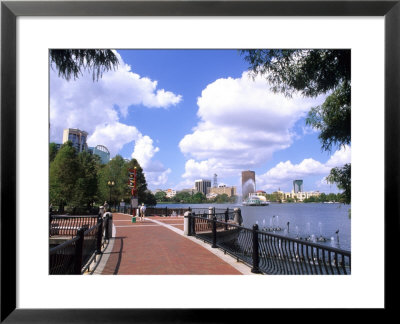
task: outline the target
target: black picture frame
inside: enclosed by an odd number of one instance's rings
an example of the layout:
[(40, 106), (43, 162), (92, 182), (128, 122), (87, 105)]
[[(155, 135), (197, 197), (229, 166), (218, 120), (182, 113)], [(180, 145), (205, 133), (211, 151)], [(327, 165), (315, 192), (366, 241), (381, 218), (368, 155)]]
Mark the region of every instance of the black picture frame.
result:
[[(16, 309), (16, 302), (16, 186), (16, 82), (16, 19), (20, 16), (327, 16), (381, 16), (385, 18), (385, 157), (385, 185), (385, 309), (389, 310), (396, 306), (393, 297), (398, 281), (390, 251), (394, 244), (392, 240), (399, 236), (399, 211), (400, 207), (399, 182), (400, 177), (399, 170), (400, 145), (399, 141), (400, 117), (400, 0), (386, 1), (281, 1), (262, 0), (260, 1), (122, 1), (1, 1), (1, 8), (1, 322), (10, 323), (76, 323), (99, 322), (103, 323), (152, 322), (226, 322), (240, 315), (240, 310), (221, 309), (211, 312), (192, 309), (109, 309)], [(76, 287), (76, 292), (80, 291), (82, 287)], [(194, 286), (189, 293), (195, 293)], [(398, 255), (396, 250), (392, 255)]]

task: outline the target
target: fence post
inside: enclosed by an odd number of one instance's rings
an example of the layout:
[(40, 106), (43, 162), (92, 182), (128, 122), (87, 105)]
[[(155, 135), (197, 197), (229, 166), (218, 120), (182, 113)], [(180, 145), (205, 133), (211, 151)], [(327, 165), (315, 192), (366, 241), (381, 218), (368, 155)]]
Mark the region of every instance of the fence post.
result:
[(258, 224), (255, 224), (254, 223), (252, 233), (253, 231), (253, 252), (252, 256), (253, 266), (251, 270), (252, 273), (261, 273), (261, 271), (259, 269), (259, 251), (258, 232)]
[(74, 273), (75, 274), (81, 274), (82, 264), (83, 245), (85, 228), (80, 228), (77, 233), (78, 239), (76, 242), (75, 251)]
[(107, 239), (109, 242), (109, 239), (113, 237), (113, 231), (112, 233), (113, 225), (113, 215), (111, 214), (107, 215), (109, 216), (108, 219), (107, 224), (108, 234)]
[(214, 214), (213, 211), (213, 207), (209, 207), (208, 210), (208, 214), (207, 218), (209, 219), (213, 219)]
[(227, 208), (227, 210), (225, 212), (225, 230), (228, 230), (228, 223), (227, 225), (229, 218), (229, 208)]
[[(194, 236), (195, 236), (196, 232), (195, 228), (195, 224), (196, 218), (195, 217), (191, 217), (191, 235)], [(196, 216), (196, 215), (193, 211), (192, 216)]]
[(167, 218), (168, 214), (168, 207), (165, 207), (165, 215)]
[(103, 229), (103, 219), (101, 218), (99, 218), (98, 221), (99, 228), (98, 229), (97, 235), (96, 250), (95, 254), (101, 254), (101, 248)]
[(191, 236), (191, 213), (187, 211), (187, 212), (184, 213), (184, 235)]
[(49, 218), (49, 235), (50, 237), (52, 233), (51, 229), (52, 215), (52, 210), (50, 207)]
[(217, 232), (216, 229), (216, 216), (213, 216), (212, 221), (212, 233), (213, 239), (212, 244), (212, 248), (217, 248), (216, 241)]
[(239, 208), (234, 208), (234, 222), (241, 226), (242, 222), (241, 209)]
[(187, 212), (189, 213), (188, 218), (188, 236), (193, 236), (193, 227), (192, 222), (193, 224), (193, 219), (191, 211)]
[(109, 240), (109, 225), (110, 219), (109, 214), (107, 214), (105, 220), (105, 222), (103, 222), (104, 234), (104, 238), (105, 240)]

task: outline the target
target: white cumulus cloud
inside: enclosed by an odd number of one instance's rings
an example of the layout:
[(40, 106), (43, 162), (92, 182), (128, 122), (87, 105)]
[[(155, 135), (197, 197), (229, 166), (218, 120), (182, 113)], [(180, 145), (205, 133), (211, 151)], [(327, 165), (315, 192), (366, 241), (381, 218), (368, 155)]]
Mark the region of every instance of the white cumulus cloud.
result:
[(347, 146), (342, 147), (338, 150), (334, 152), (334, 153), (327, 162), (326, 165), (330, 168), (336, 167), (338, 166), (342, 166), (347, 163), (351, 163), (351, 147), (346, 145)]
[(154, 147), (153, 142), (153, 141), (149, 136), (145, 135), (146, 136), (140, 135), (137, 139), (136, 141), (134, 150), (131, 157), (137, 159), (140, 165), (144, 168), (148, 167), (155, 153), (159, 151), (159, 147)]
[(311, 107), (320, 104), (323, 100), (322, 96), (315, 99), (305, 98), (295, 95), (291, 99), (280, 94), (276, 94), (271, 91), (266, 80), (260, 76), (252, 79), (246, 71), (240, 78), (226, 78), (217, 80), (206, 87), (197, 101), (199, 122), (190, 134), (185, 135), (179, 144), (180, 149), (188, 159), (183, 177), (194, 179), (201, 176), (211, 176), (214, 172), (222, 176), (228, 176), (236, 174), (243, 170), (260, 166), (273, 156), (274, 152), (287, 148), (292, 144), (295, 135), (292, 129), (296, 122), (306, 114)]
[(167, 108), (180, 102), (182, 97), (164, 89), (157, 89), (157, 82), (141, 76), (131, 71), (131, 66), (123, 62), (121, 56), (116, 52), (120, 63), (118, 69), (105, 72), (98, 81), (94, 81), (91, 72), (85, 72), (78, 79), (68, 81), (59, 77), (55, 68), (50, 70), (50, 139), (60, 143), (62, 139), (62, 132), (64, 128), (78, 128), (92, 134), (99, 125), (110, 124), (120, 122), (119, 115), (126, 116), (131, 106), (140, 105), (150, 108)]
[(153, 159), (154, 155), (159, 151), (159, 148), (153, 145), (153, 140), (149, 136), (140, 134), (139, 135), (135, 142), (134, 150), (131, 157), (137, 160), (142, 167), (143, 168), (147, 183), (152, 186), (160, 186), (165, 184), (168, 180), (168, 176), (171, 172), (170, 168), (166, 169), (164, 165), (159, 161)]
[(327, 162), (322, 163), (311, 158), (305, 159), (298, 164), (294, 164), (290, 161), (281, 162), (262, 175), (256, 177), (257, 187), (258, 188), (266, 190), (275, 190), (280, 187), (284, 187), (289, 183), (296, 179), (302, 179), (309, 176), (314, 176), (323, 175), (324, 177), (314, 185), (319, 189), (327, 188), (326, 177), (332, 168), (337, 167), (341, 167), (345, 164), (351, 162), (351, 150), (350, 146), (345, 146), (334, 153)]
[(56, 68), (50, 69), (50, 142), (61, 143), (64, 128), (77, 128), (88, 132), (88, 146), (104, 145), (110, 150), (111, 156), (117, 155), (125, 144), (133, 143), (132, 149), (136, 157), (150, 178), (159, 183), (165, 181), (171, 171), (167, 169), (158, 161), (152, 161), (153, 156), (160, 149), (153, 147), (153, 141), (149, 136), (142, 134), (136, 126), (124, 124), (120, 117), (127, 117), (130, 108), (136, 105), (142, 105), (148, 108), (167, 108), (178, 103), (182, 100), (182, 96), (163, 89), (158, 88), (158, 82), (133, 72), (130, 65), (126, 64), (116, 51), (120, 63), (117, 69), (105, 72), (98, 81), (94, 81), (91, 72), (85, 72), (77, 79), (68, 81), (59, 77)]
[(88, 142), (87, 140), (89, 146), (95, 146), (100, 143), (108, 148), (111, 154), (111, 156), (115, 156), (118, 152), (124, 145), (137, 140), (141, 134), (135, 126), (131, 126), (123, 124), (119, 122), (115, 122), (107, 124), (101, 124), (97, 125), (92, 134), (88, 135)]

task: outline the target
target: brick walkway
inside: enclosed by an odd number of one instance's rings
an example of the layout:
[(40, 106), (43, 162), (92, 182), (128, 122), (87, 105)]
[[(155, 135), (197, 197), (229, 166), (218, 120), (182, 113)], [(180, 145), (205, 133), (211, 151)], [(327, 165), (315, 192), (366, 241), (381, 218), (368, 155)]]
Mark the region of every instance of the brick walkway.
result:
[(170, 274), (178, 275), (191, 274), (214, 274), (237, 275), (243, 274), (234, 267), (217, 256), (206, 248), (162, 225), (156, 222), (161, 222), (171, 226), (181, 233), (183, 230), (183, 217), (150, 217), (143, 222), (131, 223), (131, 215), (117, 214), (113, 214), (113, 222), (116, 229), (112, 252), (108, 254), (108, 259), (100, 274), (122, 274), (131, 275), (142, 274), (146, 275), (157, 274), (163, 275)]

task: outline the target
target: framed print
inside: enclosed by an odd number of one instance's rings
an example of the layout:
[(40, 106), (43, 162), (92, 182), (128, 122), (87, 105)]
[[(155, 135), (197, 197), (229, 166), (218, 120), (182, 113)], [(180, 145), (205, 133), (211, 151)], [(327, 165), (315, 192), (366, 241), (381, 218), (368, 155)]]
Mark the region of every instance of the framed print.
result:
[[(393, 308), (394, 302), (390, 297), (398, 280), (394, 274), (393, 255), (399, 228), (399, 113), (400, 1), (167, 1), (2, 1), (1, 8), (1, 292), (1, 320), (9, 323), (24, 322), (67, 322), (84, 323), (89, 321), (110, 322), (224, 322), (235, 317), (243, 310), (248, 316), (254, 307), (259, 313), (268, 308)], [(248, 49), (268, 48), (352, 48), (352, 103), (358, 106), (352, 119), (352, 136), (358, 144), (354, 146), (354, 187), (356, 203), (352, 209), (352, 246), (352, 274), (343, 279), (309, 276), (263, 276), (242, 278), (203, 276), (154, 276), (150, 277), (96, 276), (50, 276), (42, 270), (47, 267), (48, 255), (40, 250), (46, 243), (40, 228), (48, 222), (46, 205), (48, 166), (45, 162), (48, 156), (49, 117), (49, 88), (48, 50), (52, 48), (97, 48), (150, 50), (146, 54), (152, 55), (152, 50)], [(326, 296), (327, 303), (315, 304), (318, 294)], [(168, 93), (168, 100), (179, 100), (178, 96)], [(370, 279), (368, 291), (363, 291), (365, 282)], [(302, 180), (296, 180), (296, 186), (302, 186)], [(105, 193), (111, 197), (111, 186)], [(270, 39), (270, 47), (263, 37)]]

